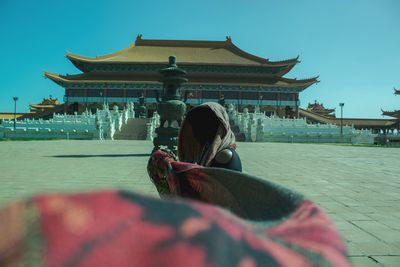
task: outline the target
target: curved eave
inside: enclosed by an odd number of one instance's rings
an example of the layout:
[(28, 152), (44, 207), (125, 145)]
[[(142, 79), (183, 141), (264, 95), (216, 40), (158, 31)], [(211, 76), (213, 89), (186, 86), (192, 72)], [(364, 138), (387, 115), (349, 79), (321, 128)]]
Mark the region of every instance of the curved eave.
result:
[(228, 45), (225, 46), (232, 52), (238, 55), (260, 63), (265, 64), (272, 66), (292, 66), (292, 67), (297, 63), (299, 62), (298, 57), (290, 59), (279, 61), (271, 61), (268, 59), (262, 58), (246, 52), (238, 47), (233, 43), (233, 42), (229, 41), (224, 42)]
[(45, 105), (33, 104), (29, 104), (30, 107), (35, 108), (52, 108), (59, 105), (60, 104), (50, 105)]
[(328, 114), (336, 111), (334, 110), (336, 109), (327, 109), (323, 110), (320, 110), (320, 112), (324, 112)]
[[(283, 69), (276, 74), (283, 75), (290, 71), (294, 67), (295, 63), (293, 64), (260, 65), (256, 64), (252, 65), (248, 64), (232, 63), (210, 63), (202, 62), (196, 63), (192, 62), (180, 61), (178, 65), (181, 66), (217, 66), (228, 67), (232, 66), (239, 67), (246, 67), (250, 68), (255, 67), (276, 68), (283, 67)], [(82, 70), (86, 70), (85, 65), (88, 64), (95, 64), (99, 65), (103, 64), (128, 65), (134, 64), (135, 65), (167, 65), (166, 61), (158, 61), (160, 62), (152, 61), (147, 62), (143, 61), (139, 62), (119, 61), (85, 61), (77, 58), (68, 53), (67, 57), (78, 69)]]
[(87, 63), (92, 63), (92, 60), (89, 58), (88, 58), (74, 54), (70, 53), (69, 52), (66, 56), (66, 58), (68, 58), (74, 66), (83, 72), (87, 72), (87, 71), (86, 67)]
[[(281, 88), (278, 90), (289, 90), (292, 92), (300, 92), (309, 86), (292, 85), (288, 86), (287, 85), (267, 84), (263, 84), (243, 83), (239, 84), (225, 83), (202, 83), (194, 82), (192, 83), (188, 83), (187, 86), (194, 85), (202, 85), (207, 86), (207, 85), (227, 87), (232, 88), (243, 87), (244, 90), (247, 87), (253, 87), (251, 88), (258, 87), (262, 92), (262, 88)], [(150, 84), (162, 86), (162, 84), (158, 82), (138, 81), (123, 81), (101, 80), (95, 81), (81, 81), (77, 82), (73, 81), (60, 82), (64, 87), (68, 87), (79, 84), (94, 84), (97, 86), (103, 87), (112, 84), (119, 84), (123, 83), (130, 84)]]
[(65, 79), (58, 74), (45, 71), (44, 73), (44, 77), (49, 79), (53, 81), (54, 82), (59, 85), (64, 86), (66, 82), (70, 82), (66, 79)]
[(320, 82), (318, 79), (319, 76), (314, 77), (305, 79), (300, 79), (300, 80), (295, 78), (293, 79), (288, 78), (280, 77), (280, 81), (285, 82), (289, 84), (302, 85), (307, 85), (307, 87)]
[[(159, 83), (158, 79), (153, 80), (148, 80), (144, 77), (147, 80), (138, 80), (122, 78), (120, 79), (75, 79), (78, 78), (84, 77), (83, 74), (68, 76), (64, 76), (57, 74), (46, 72), (45, 76), (60, 85), (76, 83), (74, 84), (93, 83), (130, 83)], [(269, 83), (255, 82), (247, 82), (243, 81), (242, 83), (238, 82), (234, 82), (227, 80), (226, 81), (220, 80), (210, 81), (209, 84), (230, 84), (234, 85), (241, 84), (251, 84), (254, 86), (279, 87), (298, 88), (303, 88), (303, 90), (308, 87), (317, 82), (317, 81), (312, 79), (304, 80), (295, 80), (285, 79), (283, 80), (278, 80), (277, 82), (268, 84)], [(205, 84), (209, 82), (203, 81), (201, 82), (197, 81), (193, 81), (192, 84), (199, 83), (203, 83)], [(71, 79), (67, 78), (70, 77)]]
[[(288, 73), (295, 65), (284, 65), (280, 66), (276, 65), (259, 65), (237, 64), (215, 63), (203, 63), (183, 62), (179, 62), (179, 66), (185, 69), (187, 67), (203, 66), (206, 67), (242, 67), (250, 69), (254, 67), (257, 68), (265, 68), (270, 69), (277, 68), (281, 68), (281, 70), (277, 70), (274, 74), (276, 76), (282, 76)], [(112, 62), (97, 62), (81, 61), (74, 57), (69, 56), (69, 58), (73, 65), (83, 72), (85, 73), (90, 72), (95, 72), (94, 69), (87, 66), (92, 65), (101, 65), (105, 64), (110, 65), (108, 64), (117, 65), (130, 65), (130, 64), (147, 66), (150, 65), (160, 65), (162, 66), (166, 64), (166, 62), (116, 62), (118, 61)]]
[(88, 62), (93, 63), (98, 62), (102, 62), (102, 61), (111, 57), (114, 57), (123, 53), (131, 49), (135, 46), (135, 44), (131, 44), (131, 45), (125, 48), (120, 50), (113, 53), (106, 54), (101, 56), (97, 56), (94, 58), (83, 56), (72, 53), (67, 53), (66, 57), (70, 60), (72, 61), (83, 62)]
[(288, 67), (283, 69), (276, 74), (276, 75), (281, 77), (288, 73), (294, 66), (295, 65), (290, 65), (292, 66), (288, 66)]

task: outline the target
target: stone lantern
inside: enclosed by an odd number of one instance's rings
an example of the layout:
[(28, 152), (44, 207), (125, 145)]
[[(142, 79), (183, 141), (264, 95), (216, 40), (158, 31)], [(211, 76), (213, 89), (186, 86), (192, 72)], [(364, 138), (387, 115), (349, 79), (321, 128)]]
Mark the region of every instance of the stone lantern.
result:
[(168, 67), (161, 70), (160, 73), (164, 76), (161, 80), (163, 83), (163, 88), (161, 101), (157, 95), (157, 111), (160, 116), (160, 126), (155, 131), (158, 136), (153, 139), (154, 149), (157, 149), (164, 146), (176, 153), (177, 142), (179, 133), (179, 129), (186, 111), (186, 104), (182, 101), (180, 88), (182, 84), (187, 82), (189, 80), (182, 76), (186, 75), (186, 71), (178, 67), (176, 63), (176, 56), (169, 56), (169, 63)]

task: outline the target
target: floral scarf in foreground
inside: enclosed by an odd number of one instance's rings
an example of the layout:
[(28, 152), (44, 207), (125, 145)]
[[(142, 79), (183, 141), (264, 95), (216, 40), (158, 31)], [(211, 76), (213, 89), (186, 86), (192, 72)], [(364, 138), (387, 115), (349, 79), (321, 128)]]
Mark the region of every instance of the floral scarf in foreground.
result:
[(150, 174), (158, 189), (162, 188), (162, 200), (126, 191), (106, 191), (89, 193), (41, 195), (12, 204), (0, 210), (0, 266), (134, 266), (235, 266), (242, 267), (267, 266), (350, 266), (343, 243), (331, 221), (319, 207), (309, 200), (296, 193), (272, 183), (242, 173), (216, 168), (207, 168), (192, 164), (176, 162), (168, 153), (159, 150), (154, 153), (149, 162)]

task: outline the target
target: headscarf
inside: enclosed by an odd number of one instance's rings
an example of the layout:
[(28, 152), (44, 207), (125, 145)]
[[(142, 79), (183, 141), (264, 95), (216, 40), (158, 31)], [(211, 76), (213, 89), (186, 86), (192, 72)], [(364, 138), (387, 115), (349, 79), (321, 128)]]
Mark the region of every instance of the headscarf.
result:
[[(217, 153), (224, 149), (231, 147), (231, 148), (235, 148), (235, 137), (230, 127), (228, 115), (224, 107), (217, 103), (213, 102), (207, 102), (190, 110), (182, 123), (180, 130), (178, 142), (178, 155), (180, 161), (195, 163), (204, 166), (209, 166)], [(215, 134), (208, 143), (202, 144), (196, 138), (193, 129), (198, 127), (198, 123), (204, 124), (205, 121), (212, 123), (212, 117), (204, 118), (193, 120), (193, 118), (197, 118), (196, 114), (203, 112), (207, 108), (216, 118), (218, 125), (207, 125), (207, 127), (216, 127)]]

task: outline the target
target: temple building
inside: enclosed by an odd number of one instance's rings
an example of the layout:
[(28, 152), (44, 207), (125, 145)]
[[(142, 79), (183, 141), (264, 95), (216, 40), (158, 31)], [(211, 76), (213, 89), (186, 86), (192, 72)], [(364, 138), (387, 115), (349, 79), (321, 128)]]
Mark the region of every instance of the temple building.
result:
[(50, 98), (43, 98), (42, 102), (37, 104), (31, 104), (29, 105), (30, 109), (30, 113), (37, 113), (52, 109), (53, 109), (61, 104), (60, 103), (57, 98), (52, 98), (51, 94), (49, 97)]
[[(30, 119), (37, 118), (48, 119), (52, 117), (54, 113), (62, 113), (64, 108), (62, 104), (58, 100), (57, 98), (52, 98), (52, 94), (47, 98), (43, 98), (40, 103), (33, 104), (29, 104), (29, 112), (17, 113), (15, 115), (16, 120), (26, 119)], [(10, 120), (14, 120), (14, 113), (10, 112), (0, 112), (0, 119)]]
[(325, 108), (323, 104), (322, 103), (318, 103), (316, 99), (315, 102), (313, 104), (309, 103), (307, 109), (307, 111), (313, 112), (319, 115), (325, 116), (328, 117), (335, 118), (335, 109), (331, 109)]
[[(316, 124), (332, 124), (340, 126), (341, 125), (350, 125), (357, 129), (368, 129), (377, 134), (380, 133), (387, 133), (396, 129), (399, 130), (399, 119), (379, 119), (357, 118), (351, 118), (345, 117), (341, 118), (336, 117), (334, 113), (335, 109), (325, 108), (323, 104), (316, 101), (314, 104), (309, 103), (307, 109), (299, 108), (299, 117), (305, 118), (308, 123)], [(400, 115), (400, 111), (388, 112), (383, 111), (383, 115), (395, 117), (396, 114)], [(399, 90), (396, 91), (399, 93)]]
[[(382, 115), (387, 116), (393, 117), (400, 121), (400, 110), (388, 111), (386, 111), (382, 110)], [(400, 95), (400, 90), (394, 88), (394, 94), (396, 95)]]
[(83, 73), (71, 75), (64, 75), (45, 72), (45, 76), (61, 86), (65, 89), (65, 111), (72, 112), (76, 111), (81, 112), (87, 108), (92, 110), (104, 103), (122, 106), (128, 102), (137, 102), (142, 94), (150, 112), (155, 109), (156, 97), (162, 88), (160, 69), (167, 65), (168, 57), (172, 55), (176, 56), (179, 67), (187, 71), (189, 82), (182, 87), (188, 96), (187, 105), (197, 105), (207, 101), (223, 101), (227, 104), (232, 103), (240, 107), (259, 105), (269, 115), (292, 117), (298, 116), (300, 103), (298, 94), (318, 81), (317, 77), (301, 80), (283, 77), (299, 62), (298, 57), (281, 61), (273, 61), (247, 53), (234, 45), (230, 37), (223, 41), (160, 40), (142, 39), (142, 35), (138, 35), (135, 42), (130, 46), (114, 53), (92, 58), (69, 53), (65, 56)]

